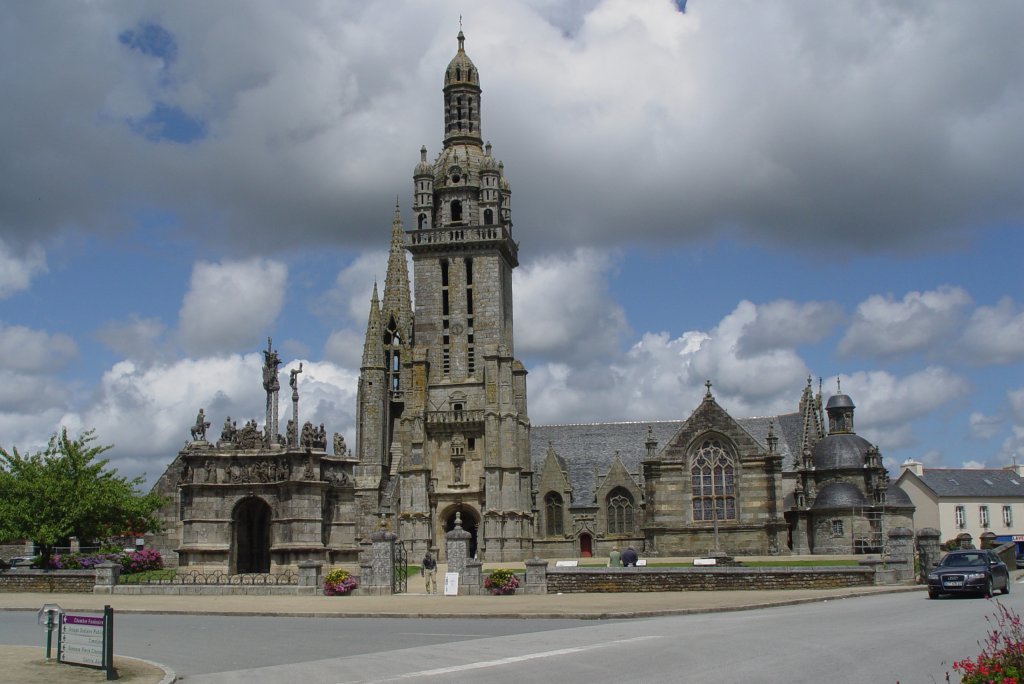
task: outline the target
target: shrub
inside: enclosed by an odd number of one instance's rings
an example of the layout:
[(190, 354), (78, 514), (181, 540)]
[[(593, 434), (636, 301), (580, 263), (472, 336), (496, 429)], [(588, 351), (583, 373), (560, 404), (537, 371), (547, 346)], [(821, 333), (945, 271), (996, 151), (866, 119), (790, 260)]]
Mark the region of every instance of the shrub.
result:
[(49, 567), (53, 569), (92, 569), (102, 563), (109, 561), (121, 565), (121, 573), (128, 574), (163, 569), (162, 555), (157, 550), (145, 550), (110, 553), (89, 553), (55, 554), (51, 557)]
[[(990, 682), (997, 682), (1001, 684), (1021, 684), (1024, 680), (1024, 627), (1019, 616), (1000, 603), (995, 602), (998, 609), (995, 619), (995, 625), (988, 633), (983, 643), (981, 653), (973, 659), (965, 659), (953, 662), (953, 668), (962, 675), (962, 684), (986, 684)], [(991, 617), (985, 618), (991, 625), (993, 621)]]
[(495, 569), (490, 572), (484, 581), (484, 585), (493, 595), (512, 594), (519, 585), (519, 581), (512, 569)]
[(327, 574), (324, 581), (324, 594), (329, 596), (342, 595), (347, 595), (358, 586), (357, 580), (349, 574), (346, 570), (336, 569)]

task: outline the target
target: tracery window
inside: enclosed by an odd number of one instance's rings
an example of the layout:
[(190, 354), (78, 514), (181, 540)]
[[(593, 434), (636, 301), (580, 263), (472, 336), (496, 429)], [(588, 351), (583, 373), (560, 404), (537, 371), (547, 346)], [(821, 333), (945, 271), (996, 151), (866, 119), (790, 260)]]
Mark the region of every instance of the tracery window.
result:
[(561, 496), (554, 492), (550, 492), (545, 497), (545, 514), (546, 536), (557, 536), (563, 534), (563, 500)]
[(704, 441), (692, 459), (691, 466), (691, 490), (694, 521), (737, 520), (736, 505), (735, 468), (734, 459), (718, 439), (709, 439)]
[(607, 501), (608, 525), (608, 534), (628, 534), (634, 532), (634, 508), (632, 496), (624, 489), (618, 487), (610, 492)]

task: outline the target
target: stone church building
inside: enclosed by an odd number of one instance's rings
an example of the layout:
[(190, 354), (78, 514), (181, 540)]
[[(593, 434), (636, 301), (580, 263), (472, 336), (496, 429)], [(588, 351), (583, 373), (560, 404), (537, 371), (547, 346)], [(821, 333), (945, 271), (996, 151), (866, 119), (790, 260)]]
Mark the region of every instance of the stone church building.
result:
[[(191, 437), (155, 487), (174, 501), (163, 512), (167, 530), (153, 539), (173, 564), (256, 573), (293, 566), (304, 559), (353, 564), (382, 523), (396, 533), (414, 560), (429, 548), (444, 554), (444, 536), (458, 516), (472, 538), (470, 552), (486, 562), (518, 561), (530, 557), (606, 556), (612, 546), (634, 546), (642, 555), (768, 554), (878, 551), (886, 528), (912, 525), (913, 507), (901, 490), (891, 487), (879, 451), (853, 432), (853, 401), (841, 392), (829, 398), (827, 432), (821, 392), (808, 383), (794, 413), (764, 418), (734, 418), (715, 401), (710, 381), (702, 401), (684, 421), (532, 426), (527, 413), (527, 371), (514, 354), (512, 272), (518, 265), (518, 244), (513, 237), (510, 181), (482, 135), (480, 75), (465, 51), (461, 30), (456, 54), (444, 71), (442, 148), (431, 163), (425, 146), (413, 171), (412, 225), (407, 230), (396, 206), (383, 293), (375, 287), (369, 308), (358, 389), (354, 450), (335, 432), (329, 444), (324, 426), (298, 425), (301, 367), (290, 372), (292, 417), (281, 435), (278, 422), (279, 360), (270, 340), (264, 355), (263, 384), (267, 399), (266, 423), (237, 426), (228, 416), (217, 440), (206, 437), (210, 424), (201, 410)], [(412, 256), (411, 280), (405, 253)]]

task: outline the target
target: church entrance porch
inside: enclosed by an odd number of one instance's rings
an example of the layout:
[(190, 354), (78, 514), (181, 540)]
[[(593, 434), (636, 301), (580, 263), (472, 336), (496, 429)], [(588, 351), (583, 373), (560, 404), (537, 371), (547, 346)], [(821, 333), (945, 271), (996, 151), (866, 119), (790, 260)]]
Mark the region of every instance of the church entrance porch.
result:
[(270, 571), (270, 532), (271, 506), (258, 497), (250, 497), (243, 500), (236, 505), (232, 518), (233, 527), (232, 554), (234, 562), (233, 572), (240, 574), (245, 573), (266, 573)]

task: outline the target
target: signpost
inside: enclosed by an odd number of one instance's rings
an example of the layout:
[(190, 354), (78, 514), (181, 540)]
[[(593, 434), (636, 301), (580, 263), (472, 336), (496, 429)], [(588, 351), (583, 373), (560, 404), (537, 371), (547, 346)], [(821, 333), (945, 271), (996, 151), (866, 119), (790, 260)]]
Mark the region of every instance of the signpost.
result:
[(117, 678), (113, 665), (113, 610), (108, 604), (102, 614), (70, 613), (66, 612), (60, 613), (60, 625), (58, 641), (58, 662), (92, 667), (105, 670), (107, 680), (112, 680)]
[(47, 631), (46, 660), (50, 661), (51, 657), (52, 639), (53, 630), (58, 627), (60, 616), (63, 612), (60, 606), (56, 604), (44, 604), (37, 614), (39, 624), (44, 627)]

